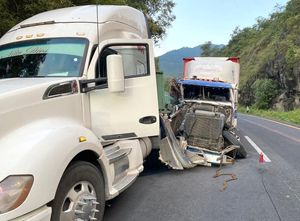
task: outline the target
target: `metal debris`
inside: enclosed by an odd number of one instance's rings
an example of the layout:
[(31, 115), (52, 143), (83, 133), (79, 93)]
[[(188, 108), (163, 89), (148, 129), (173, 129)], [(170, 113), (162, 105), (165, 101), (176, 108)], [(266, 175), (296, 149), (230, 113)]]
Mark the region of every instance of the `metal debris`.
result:
[(159, 159), (165, 164), (173, 169), (182, 170), (186, 168), (190, 168), (194, 167), (198, 165), (207, 166), (226, 164), (234, 164), (234, 159), (227, 154), (239, 148), (239, 146), (233, 145), (229, 146), (222, 150), (213, 150), (210, 148), (205, 148), (193, 145), (194, 143), (189, 144), (189, 140), (186, 140), (185, 136), (180, 136), (176, 137), (175, 135), (169, 119), (161, 116), (161, 120), (163, 128), (165, 133), (165, 137), (160, 141), (160, 154)]

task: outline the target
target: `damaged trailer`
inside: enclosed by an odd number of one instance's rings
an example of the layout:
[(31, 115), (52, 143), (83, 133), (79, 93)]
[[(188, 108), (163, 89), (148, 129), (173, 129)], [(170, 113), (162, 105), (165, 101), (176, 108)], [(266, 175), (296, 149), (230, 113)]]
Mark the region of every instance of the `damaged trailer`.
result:
[(226, 164), (232, 164), (235, 158), (245, 158), (247, 154), (236, 133), (236, 111), (233, 104), (234, 98), (234, 85), (229, 83), (221, 82), (208, 81), (196, 79), (180, 80), (175, 83), (172, 81), (171, 94), (175, 94), (173, 91), (180, 92), (177, 104), (171, 113), (161, 115), (161, 128), (163, 132), (160, 147), (160, 160), (167, 165), (174, 169), (179, 169), (190, 168), (199, 165), (208, 166)]

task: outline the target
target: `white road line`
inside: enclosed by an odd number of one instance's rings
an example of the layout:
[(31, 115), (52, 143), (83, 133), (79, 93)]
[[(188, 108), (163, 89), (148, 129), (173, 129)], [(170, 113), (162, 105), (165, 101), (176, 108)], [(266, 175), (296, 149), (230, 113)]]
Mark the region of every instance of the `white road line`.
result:
[(253, 147), (258, 153), (259, 154), (261, 154), (262, 153), (264, 157), (264, 161), (267, 162), (271, 162), (271, 161), (267, 156), (254, 142), (255, 141), (251, 141), (253, 140), (247, 136), (244, 136), (247, 140)]

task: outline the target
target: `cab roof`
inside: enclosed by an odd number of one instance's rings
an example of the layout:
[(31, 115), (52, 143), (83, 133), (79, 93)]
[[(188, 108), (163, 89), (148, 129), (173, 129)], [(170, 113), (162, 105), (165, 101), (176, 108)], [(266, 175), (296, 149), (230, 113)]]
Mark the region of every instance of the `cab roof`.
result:
[[(128, 6), (119, 6), (109, 5), (111, 6), (104, 5), (106, 6), (98, 5), (100, 6), (92, 5), (88, 5), (84, 6), (80, 6), (58, 9), (41, 13), (23, 21), (12, 28), (9, 32), (19, 29), (46, 24), (65, 23), (99, 23), (103, 23), (111, 21), (122, 23), (132, 27), (138, 30), (147, 30), (147, 26), (145, 17), (143, 13), (138, 10)], [(97, 9), (98, 11), (98, 22), (97, 21)]]

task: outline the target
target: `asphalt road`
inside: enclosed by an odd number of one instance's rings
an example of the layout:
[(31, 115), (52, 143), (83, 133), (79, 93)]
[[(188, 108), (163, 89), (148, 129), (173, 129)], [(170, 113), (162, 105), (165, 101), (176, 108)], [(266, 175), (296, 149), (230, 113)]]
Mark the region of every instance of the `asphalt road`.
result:
[[(222, 169), (222, 173), (234, 173), (239, 179), (229, 182), (226, 191), (220, 192), (224, 180), (230, 178), (229, 176), (214, 177), (217, 167), (199, 167), (182, 171), (169, 170), (157, 160), (154, 152), (145, 165), (145, 170), (132, 186), (113, 200), (107, 203), (104, 221), (111, 221), (184, 221), (212, 220), (228, 221), (252, 220), (265, 221), (286, 221), (300, 221), (300, 127), (283, 125), (260, 118), (239, 114), (238, 131), (242, 141), (248, 153), (247, 159), (239, 160), (233, 165), (227, 166)], [(248, 141), (245, 136), (249, 137), (267, 156), (272, 161), (264, 164), (259, 164), (259, 154)]]

